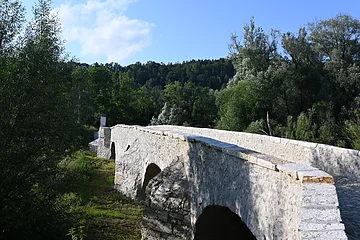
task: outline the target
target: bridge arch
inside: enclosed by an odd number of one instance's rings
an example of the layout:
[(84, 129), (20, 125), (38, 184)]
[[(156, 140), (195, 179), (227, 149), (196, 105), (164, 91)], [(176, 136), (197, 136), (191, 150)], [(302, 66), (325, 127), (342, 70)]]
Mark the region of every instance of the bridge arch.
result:
[(112, 142), (111, 144), (110, 155), (110, 159), (115, 160), (116, 159), (116, 155), (115, 142)]
[(211, 205), (204, 208), (204, 209), (198, 218), (195, 225), (195, 235), (194, 239), (197, 240), (221, 239), (225, 240), (230, 239), (256, 239), (246, 225), (239, 216), (230, 210), (229, 208), (217, 205)]
[(148, 165), (145, 172), (143, 183), (139, 192), (138, 197), (141, 200), (145, 200), (146, 195), (145, 191), (148, 184), (150, 180), (160, 173), (161, 171), (160, 167), (157, 165), (153, 163), (152, 163)]

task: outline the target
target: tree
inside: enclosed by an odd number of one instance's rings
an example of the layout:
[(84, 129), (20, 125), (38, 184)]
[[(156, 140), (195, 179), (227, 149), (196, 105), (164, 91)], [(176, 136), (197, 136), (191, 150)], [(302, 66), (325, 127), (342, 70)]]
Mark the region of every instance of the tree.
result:
[(156, 107), (157, 109), (155, 96), (154, 96), (152, 91), (145, 86), (142, 86), (136, 93), (136, 98), (132, 104), (134, 109), (134, 115), (133, 119), (134, 124), (144, 125), (148, 125), (149, 124), (156, 109)]
[(320, 57), (324, 63), (324, 68), (327, 73), (326, 78), (330, 86), (329, 91), (330, 95), (335, 106), (335, 110), (339, 111), (342, 106), (348, 106), (360, 92), (360, 64), (360, 22), (348, 15), (340, 14), (333, 18), (316, 22), (308, 25), (311, 33), (309, 38), (315, 50), (319, 53)]
[(194, 102), (192, 107), (191, 118), (191, 126), (200, 127), (214, 127), (217, 117), (218, 113), (218, 109), (216, 105), (216, 100), (215, 91), (211, 89), (207, 88), (199, 88), (198, 90), (199, 92)]
[(12, 48), (12, 44), (14, 40), (19, 34), (25, 19), (24, 17), (25, 13), (25, 10), (20, 1), (16, 0), (1, 0), (0, 3), (0, 55)]
[(311, 107), (314, 102), (319, 101), (322, 93), (322, 88), (326, 89), (326, 85), (322, 84), (323, 65), (316, 51), (312, 48), (311, 44), (307, 38), (307, 33), (305, 28), (300, 28), (297, 35), (289, 33), (283, 34), (282, 39), (282, 45), (286, 53), (290, 58), (285, 57), (283, 61), (284, 71), (284, 77), (280, 79), (282, 80), (277, 89), (281, 89), (283, 98), (286, 104), (288, 115), (296, 116)]
[(40, 0), (34, 9), (34, 15), (33, 19), (26, 29), (18, 48), (12, 50), (12, 58), (1, 59), (7, 63), (0, 66), (1, 81), (0, 88), (1, 99), (0, 104), (1, 113), (0, 122), (2, 129), (0, 137), (0, 145), (3, 150), (0, 154), (0, 227), (0, 239), (33, 239), (58, 238), (62, 239), (67, 230), (62, 227), (68, 222), (66, 212), (57, 204), (57, 197), (60, 191), (58, 180), (61, 176), (58, 171), (57, 165), (64, 155), (77, 147), (79, 127), (76, 123), (72, 102), (71, 76), (72, 66), (68, 64), (62, 56), (63, 50), (59, 36), (59, 26), (56, 17), (51, 15), (50, 1)]
[(119, 83), (118, 90), (114, 91), (112, 97), (113, 107), (111, 112), (113, 112), (113, 124), (119, 123), (123, 123), (128, 124), (134, 123), (135, 115), (136, 115), (135, 102), (137, 97), (136, 88), (136, 84), (133, 78), (129, 77), (128, 73), (120, 73), (118, 79), (119, 77)]
[(263, 118), (268, 110), (269, 106), (266, 105), (271, 102), (266, 100), (266, 93), (265, 95), (266, 87), (262, 84), (264, 83), (261, 78), (257, 77), (252, 78), (238, 83), (235, 86), (222, 90), (217, 97), (217, 103), (219, 107), (219, 115), (220, 119), (217, 123), (217, 128), (229, 130), (244, 131), (251, 122)]
[(77, 123), (84, 125), (90, 125), (94, 123), (94, 117), (95, 111), (93, 102), (91, 96), (91, 92), (89, 74), (89, 70), (81, 66), (78, 66), (71, 72), (72, 82), (73, 99), (72, 101), (75, 106), (74, 113), (77, 119)]
[(157, 118), (153, 117), (151, 120), (151, 125), (182, 125), (184, 122), (184, 114), (185, 114), (184, 110), (179, 107), (175, 105), (170, 106), (166, 101), (162, 109)]
[[(95, 112), (94, 121), (99, 118), (101, 114), (109, 113), (111, 106), (113, 80), (112, 79), (112, 75), (110, 69), (102, 65), (94, 64), (90, 67), (89, 72), (90, 87), (91, 91), (91, 97), (95, 108)], [(108, 120), (111, 123), (113, 120), (111, 116)], [(117, 87), (114, 91), (119, 88)], [(95, 125), (95, 122), (92, 123)]]
[(348, 15), (339, 14), (335, 17), (327, 20), (318, 21), (314, 23), (309, 24), (309, 28), (311, 31), (310, 39), (316, 50), (318, 50), (323, 61), (328, 62), (337, 63), (341, 67), (346, 67), (350, 64), (360, 61), (360, 48), (359, 44), (360, 36), (360, 21)]
[(242, 39), (239, 40), (238, 36), (234, 34), (231, 37), (231, 42), (229, 46), (229, 54), (234, 66), (236, 73), (229, 83), (230, 86), (238, 82), (248, 78), (254, 77), (265, 72), (273, 61), (279, 57), (277, 50), (279, 32), (276, 30), (271, 30), (270, 35), (265, 34), (264, 30), (260, 27), (256, 27), (253, 19), (251, 19), (249, 24), (244, 26), (244, 31)]
[(165, 96), (165, 103), (158, 117), (152, 119), (151, 124), (167, 124), (182, 125), (204, 127), (209, 127), (213, 126), (217, 115), (217, 108), (215, 102), (215, 96), (214, 92), (208, 88), (197, 86), (191, 82), (186, 82), (184, 85), (179, 82), (174, 82), (174, 83), (166, 85), (164, 92)]
[(354, 149), (360, 150), (360, 99), (358, 96), (357, 99), (356, 97), (351, 105), (351, 108), (346, 112), (347, 117), (344, 122), (345, 127), (344, 128), (346, 139), (349, 143), (350, 147)]

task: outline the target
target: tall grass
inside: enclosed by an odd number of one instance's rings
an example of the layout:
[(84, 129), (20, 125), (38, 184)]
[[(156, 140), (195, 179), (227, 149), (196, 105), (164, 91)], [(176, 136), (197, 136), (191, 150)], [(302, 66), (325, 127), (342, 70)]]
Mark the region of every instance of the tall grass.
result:
[(128, 198), (123, 196), (113, 189), (115, 166), (114, 162), (109, 160), (96, 158), (94, 154), (87, 151), (78, 151), (70, 157), (66, 158), (60, 163), (60, 167), (64, 170), (64, 177), (67, 183), (66, 185), (67, 191), (58, 199), (59, 207), (61, 207), (72, 217), (73, 221), (68, 230), (68, 239), (75, 239), (79, 240), (88, 239), (141, 239), (140, 231), (140, 227), (143, 205)]

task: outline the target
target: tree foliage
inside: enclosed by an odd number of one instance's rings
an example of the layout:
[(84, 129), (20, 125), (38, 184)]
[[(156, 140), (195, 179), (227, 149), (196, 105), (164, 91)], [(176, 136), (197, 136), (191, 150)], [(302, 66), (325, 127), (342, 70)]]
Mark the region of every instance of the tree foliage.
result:
[[(63, 238), (66, 232), (67, 215), (61, 204), (56, 204), (60, 190), (61, 178), (57, 165), (65, 154), (78, 146), (80, 142), (78, 133), (81, 128), (76, 122), (73, 102), (71, 76), (72, 66), (62, 57), (63, 49), (59, 35), (59, 27), (56, 17), (51, 15), (50, 1), (40, 0), (34, 8), (34, 15), (32, 20), (26, 28), (24, 35), (20, 37), (17, 43), (18, 47), (8, 48), (9, 54), (1, 55), (0, 76), (0, 99), (0, 124), (2, 128), (0, 135), (0, 145), (2, 150), (0, 154), (0, 239), (28, 239)], [(12, 2), (5, 0), (1, 4), (6, 8), (1, 10), (17, 15), (9, 20), (5, 29), (16, 27), (21, 23), (23, 14), (18, 12), (22, 8), (17, 1)], [(3, 43), (10, 44), (9, 39), (16, 39), (12, 32), (6, 32), (11, 35), (5, 37)]]
[(12, 49), (15, 38), (18, 36), (22, 28), (24, 21), (25, 10), (20, 1), (2, 0), (0, 3), (0, 54), (4, 54), (6, 51), (10, 51)]
[(324, 69), (327, 73), (326, 77), (327, 84), (330, 86), (328, 90), (332, 97), (335, 108), (339, 110), (343, 105), (348, 106), (359, 93), (360, 85), (360, 54), (360, 21), (348, 15), (340, 14), (333, 18), (316, 22), (309, 25), (311, 33), (309, 37), (310, 42), (324, 64)]
[(214, 126), (217, 114), (217, 110), (215, 102), (215, 94), (213, 90), (199, 86), (197, 86), (191, 82), (187, 82), (183, 85), (179, 82), (174, 82), (176, 83), (166, 85), (164, 92), (165, 98), (165, 103), (158, 117), (151, 120), (151, 124), (185, 125), (201, 127), (210, 127)]
[[(163, 122), (174, 124), (209, 127), (214, 126), (217, 116), (217, 108), (215, 104), (215, 91), (225, 87), (227, 82), (234, 74), (234, 68), (230, 61), (226, 59), (218, 60), (194, 60), (181, 63), (171, 63), (167, 64), (151, 62), (144, 64), (138, 62), (124, 67), (116, 63), (87, 65), (79, 64), (82, 74), (87, 77), (89, 90), (83, 91), (89, 93), (91, 101), (87, 104), (83, 103), (85, 108), (89, 110), (87, 119), (83, 119), (83, 124), (96, 125), (100, 114), (106, 113), (109, 125), (113, 125), (119, 123), (149, 125), (152, 118), (152, 124)], [(159, 117), (169, 116), (171, 111), (173, 120), (155, 121)], [(81, 71), (77, 68), (76, 72)], [(78, 76), (74, 73), (73, 77)]]
[[(310, 23), (307, 27), (301, 27), (297, 34), (289, 33), (281, 34), (273, 29), (268, 35), (261, 28), (256, 27), (253, 19), (245, 26), (242, 39), (235, 35), (231, 36), (230, 54), (236, 73), (234, 78), (229, 81), (228, 88), (221, 91), (218, 98), (219, 110), (219, 120), (217, 126), (221, 128), (242, 131), (247, 130), (252, 132), (256, 129), (263, 129), (265, 125), (273, 125), (274, 133), (279, 136), (344, 146), (358, 147), (356, 142), (358, 137), (356, 133), (357, 111), (353, 106), (354, 99), (358, 97), (360, 88), (359, 84), (360, 76), (359, 60), (360, 46), (359, 38), (360, 22), (350, 16), (340, 14), (333, 18)], [(265, 123), (265, 112), (270, 114), (272, 121)], [(278, 43), (281, 39), (282, 52), (278, 50)]]

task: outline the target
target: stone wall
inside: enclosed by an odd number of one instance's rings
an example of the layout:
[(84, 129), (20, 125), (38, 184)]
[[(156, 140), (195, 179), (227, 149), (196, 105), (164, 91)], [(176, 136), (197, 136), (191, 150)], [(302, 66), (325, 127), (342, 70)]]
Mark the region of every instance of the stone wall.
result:
[(185, 158), (188, 158), (187, 153), (188, 149), (187, 145), (183, 140), (175, 138), (170, 138), (161, 134), (156, 134), (146, 133), (143, 129), (127, 126), (118, 126), (112, 128), (112, 132), (111, 141), (115, 143), (116, 166), (115, 173), (115, 188), (122, 193), (134, 199), (142, 199), (142, 191), (145, 180), (146, 170), (150, 164), (154, 164), (161, 169), (161, 173), (151, 180), (146, 190), (142, 236), (147, 239), (183, 239), (188, 237), (190, 226), (190, 217), (189, 213), (190, 209), (187, 205), (187, 180), (184, 174), (184, 169), (180, 166), (184, 166)]
[(219, 140), (225, 142), (230, 143), (259, 152), (270, 155), (293, 162), (316, 167), (325, 171), (332, 175), (337, 175), (345, 176), (352, 179), (360, 179), (360, 154), (358, 150), (342, 148), (321, 144), (281, 138), (249, 133), (228, 131), (203, 128), (199, 128), (176, 126), (161, 125), (157, 126), (152, 126), (148, 128), (160, 131), (175, 131), (195, 135), (203, 136)]
[(143, 214), (143, 220), (142, 235), (144, 239), (191, 239), (192, 230), (191, 221), (191, 216), (189, 199), (189, 182), (184, 173), (184, 160), (179, 159), (166, 168), (151, 181), (146, 190), (146, 196)]
[(345, 225), (349, 239), (360, 239), (360, 219), (358, 215), (360, 208), (360, 151), (349, 149), (314, 143), (255, 134), (240, 132), (235, 132), (202, 128), (197, 128), (177, 126), (151, 126), (150, 128), (159, 131), (170, 132), (181, 132), (196, 135), (205, 136), (234, 144), (282, 159), (293, 162), (311, 166), (318, 168), (330, 174), (334, 177), (335, 181), (336, 190), (339, 202), (342, 219)]
[(133, 198), (139, 198), (139, 194), (143, 186), (146, 168), (152, 163), (157, 165), (162, 171), (149, 182), (146, 192), (143, 228), (143, 236), (149, 239), (192, 239), (196, 230), (196, 221), (205, 207), (215, 205), (227, 207), (241, 218), (257, 239), (321, 239), (325, 238), (346, 239), (338, 208), (338, 202), (332, 176), (313, 167), (266, 155), (225, 142), (202, 136), (194, 136), (194, 128), (189, 131), (181, 131), (176, 127), (171, 131), (168, 126), (162, 127), (138, 127), (118, 125), (112, 128), (111, 141), (115, 143), (116, 159), (115, 188), (124, 194)]
[(152, 163), (157, 165), (162, 170), (163, 170), (180, 157), (184, 159), (187, 155), (187, 146), (179, 139), (170, 139), (166, 136), (158, 134), (148, 134), (134, 127), (117, 125), (118, 126), (112, 128), (111, 141), (115, 143), (116, 166), (115, 175), (115, 188), (126, 195), (134, 199), (139, 199), (140, 190), (141, 190), (147, 166), (148, 166)]
[(111, 128), (107, 127), (100, 127), (99, 132), (99, 137), (97, 140), (97, 157), (102, 158), (110, 158), (111, 154), (111, 132)]
[[(298, 228), (300, 221), (300, 202), (302, 190), (301, 182), (283, 173), (274, 171), (271, 167), (271, 164), (267, 167), (255, 164), (242, 158), (228, 154), (219, 149), (206, 147), (206, 142), (196, 142), (191, 144), (190, 154), (190, 172), (193, 178), (190, 178), (191, 210), (194, 224), (205, 207), (213, 205), (225, 206), (238, 215), (251, 231), (257, 239), (272, 239), (274, 235), (278, 239), (298, 239)], [(252, 156), (253, 161), (259, 160), (256, 156)], [(222, 146), (225, 150), (227, 146)]]

